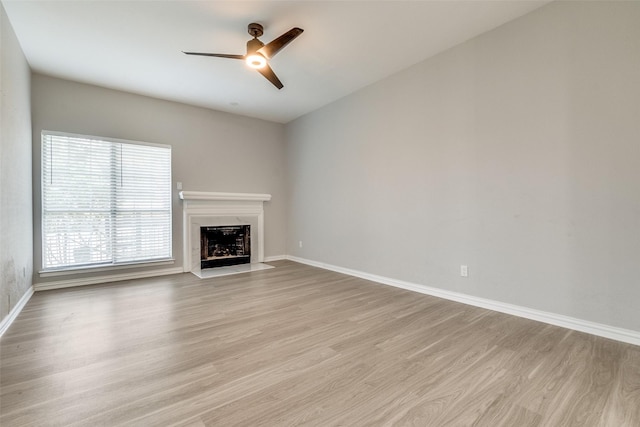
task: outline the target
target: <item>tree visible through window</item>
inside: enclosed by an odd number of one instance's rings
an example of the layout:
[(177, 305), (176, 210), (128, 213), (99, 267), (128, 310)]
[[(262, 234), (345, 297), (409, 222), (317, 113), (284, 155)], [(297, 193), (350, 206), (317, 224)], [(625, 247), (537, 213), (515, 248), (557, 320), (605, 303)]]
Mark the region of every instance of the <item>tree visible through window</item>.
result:
[(59, 269), (82, 266), (94, 266), (171, 259), (171, 147), (86, 136), (47, 132), (42, 132), (42, 217), (43, 269)]

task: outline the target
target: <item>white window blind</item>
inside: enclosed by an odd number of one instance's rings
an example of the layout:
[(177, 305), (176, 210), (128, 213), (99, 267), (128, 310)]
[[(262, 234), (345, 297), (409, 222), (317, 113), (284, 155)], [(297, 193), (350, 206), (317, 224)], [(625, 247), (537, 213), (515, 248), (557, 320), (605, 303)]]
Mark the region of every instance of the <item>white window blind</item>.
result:
[(49, 270), (83, 266), (94, 266), (162, 260), (171, 258), (171, 147), (85, 136), (47, 132), (42, 132), (42, 212), (43, 268)]

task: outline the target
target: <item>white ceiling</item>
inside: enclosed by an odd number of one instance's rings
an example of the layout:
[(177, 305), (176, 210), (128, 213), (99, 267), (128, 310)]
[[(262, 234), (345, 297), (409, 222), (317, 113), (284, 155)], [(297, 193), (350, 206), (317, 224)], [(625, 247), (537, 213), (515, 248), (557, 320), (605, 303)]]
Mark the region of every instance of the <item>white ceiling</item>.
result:
[[(30, 66), (35, 72), (144, 95), (285, 123), (394, 73), (544, 5), (548, 0), (519, 0), (365, 1), (92, 1), (86, 0), (50, 1), (1, 0)], [(280, 92), (257, 72), (248, 68), (241, 61), (183, 55), (182, 50), (208, 52), (245, 54), (245, 43), (251, 38), (247, 32), (249, 22), (263, 23), (265, 32), (261, 39), (265, 44), (296, 25), (306, 31), (269, 62), (285, 86)]]

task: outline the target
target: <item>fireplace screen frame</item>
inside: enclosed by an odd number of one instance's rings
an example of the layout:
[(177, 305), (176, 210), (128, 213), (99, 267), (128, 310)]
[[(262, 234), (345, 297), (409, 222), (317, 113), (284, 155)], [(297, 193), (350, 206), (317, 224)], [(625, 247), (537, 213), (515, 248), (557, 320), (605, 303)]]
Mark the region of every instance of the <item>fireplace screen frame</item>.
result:
[(212, 268), (251, 263), (251, 224), (234, 224), (232, 225), (226, 225), (204, 226), (200, 227), (200, 265), (201, 269)]

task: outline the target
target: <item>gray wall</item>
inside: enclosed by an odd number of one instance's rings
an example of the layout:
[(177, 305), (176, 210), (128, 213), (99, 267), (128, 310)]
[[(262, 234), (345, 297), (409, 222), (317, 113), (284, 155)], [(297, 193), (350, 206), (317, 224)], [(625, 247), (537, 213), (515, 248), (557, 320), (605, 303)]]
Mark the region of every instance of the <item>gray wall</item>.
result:
[[(555, 2), (286, 125), (289, 176), (288, 181), (289, 213), (288, 254), (383, 276), (625, 328), (640, 331), (640, 94), (640, 2)], [(460, 278), (460, 264), (469, 265), (469, 278)]]
[[(182, 266), (182, 203), (178, 197), (176, 182), (183, 182), (183, 190), (260, 193), (272, 193), (272, 200), (265, 203), (265, 256), (285, 255), (285, 184), (284, 125), (146, 97), (36, 74), (32, 76), (32, 97), (34, 188), (34, 218), (40, 218), (40, 192), (41, 130), (49, 130), (166, 144), (172, 145), (172, 168), (174, 196), (173, 211), (173, 253), (177, 266)], [(36, 219), (34, 227), (34, 264), (36, 269), (41, 269), (41, 234), (40, 221)], [(64, 280), (66, 277), (40, 278), (36, 274), (35, 283), (55, 280)]]
[(1, 95), (0, 120), (0, 320), (4, 319), (10, 311), (31, 286), (33, 270), (32, 225), (31, 136), (30, 97), (30, 72), (29, 67), (6, 15), (4, 8), (0, 3), (0, 91)]

